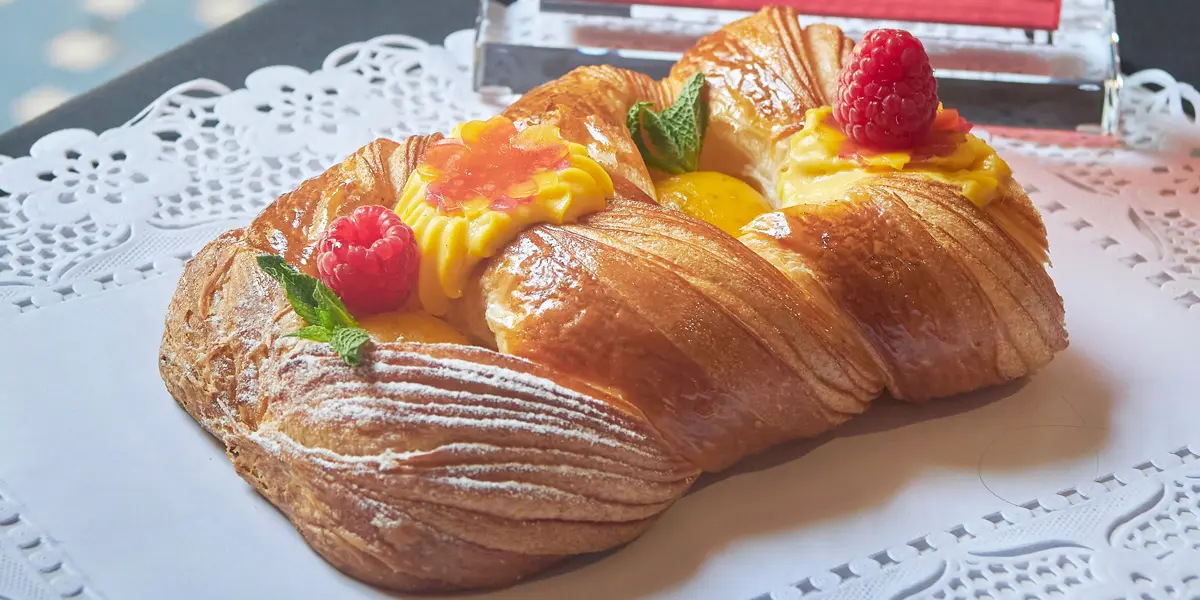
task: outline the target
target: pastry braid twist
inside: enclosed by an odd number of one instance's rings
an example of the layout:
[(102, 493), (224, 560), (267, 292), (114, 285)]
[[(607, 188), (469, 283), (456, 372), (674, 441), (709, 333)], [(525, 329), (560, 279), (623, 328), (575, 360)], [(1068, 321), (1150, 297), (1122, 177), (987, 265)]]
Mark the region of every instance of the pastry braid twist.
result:
[(168, 313), (159, 366), (170, 394), (225, 445), (239, 473), (291, 520), (309, 544), (339, 569), (364, 581), (399, 590), (448, 590), (506, 585), (575, 554), (609, 549), (639, 535), (705, 471), (717, 471), (777, 443), (826, 431), (860, 412), (885, 389), (899, 399), (922, 400), (976, 389), (1032, 373), (1066, 346), (1062, 302), (1045, 270), (1046, 236), (1038, 215), (1015, 182), (983, 210), (962, 197), (954, 187), (905, 174), (867, 178), (839, 197), (767, 213), (753, 221), (738, 240), (706, 223), (655, 204), (651, 177), (623, 123), (636, 100), (668, 105), (691, 74), (705, 72), (711, 113), (702, 166), (758, 182), (769, 194), (789, 137), (802, 128), (805, 109), (830, 103), (837, 72), (853, 45), (833, 26), (800, 27), (792, 10), (772, 8), (728, 26), (690, 49), (664, 82), (609, 67), (582, 68), (527, 94), (505, 112), (517, 123), (553, 123), (610, 173), (616, 191), (607, 208), (572, 225), (529, 227), (479, 270), (449, 316), (481, 345), (373, 343), (359, 368), (348, 367), (325, 346), (282, 336), (302, 325), (279, 287), (255, 267), (255, 255), (271, 251), (310, 271), (314, 244), (329, 221), (365, 204), (391, 205), (435, 135), (375, 142), (271, 204), (252, 224), (215, 239), (187, 267)]

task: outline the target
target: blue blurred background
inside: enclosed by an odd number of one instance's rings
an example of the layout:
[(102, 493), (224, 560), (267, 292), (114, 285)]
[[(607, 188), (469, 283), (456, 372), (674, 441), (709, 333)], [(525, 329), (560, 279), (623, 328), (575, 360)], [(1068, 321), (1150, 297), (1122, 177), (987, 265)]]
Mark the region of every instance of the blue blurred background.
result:
[(146, 61), (250, 10), (266, 0), (0, 0), (0, 133), (50, 109), (69, 98), (98, 86)]

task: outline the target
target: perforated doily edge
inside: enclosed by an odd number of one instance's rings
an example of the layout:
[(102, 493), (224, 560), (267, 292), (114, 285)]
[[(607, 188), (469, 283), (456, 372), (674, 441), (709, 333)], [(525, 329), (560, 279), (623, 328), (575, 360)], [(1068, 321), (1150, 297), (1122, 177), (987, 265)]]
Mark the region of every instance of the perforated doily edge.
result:
[[(0, 553), (7, 553), (24, 561), (14, 573), (0, 573), (0, 583), (21, 578), (28, 584), (40, 586), (38, 590), (51, 597), (78, 600), (103, 600), (103, 596), (95, 590), (85, 576), (73, 566), (71, 559), (59, 544), (27, 515), (28, 509), (22, 505), (8, 489), (4, 482), (0, 480)], [(17, 596), (14, 600), (25, 600)]]
[[(1067, 488), (1055, 493), (979, 517), (995, 526), (989, 533), (1001, 532), (1026, 522), (1077, 509), (1086, 504), (1098, 502), (1132, 485), (1149, 479), (1175, 475), (1200, 465), (1200, 439), (1121, 470), (1117, 470), (1082, 484)], [(857, 580), (886, 573), (908, 563), (947, 551), (962, 543), (987, 538), (969, 533), (968, 524), (964, 522), (947, 528), (913, 538), (906, 542), (807, 576), (792, 584), (755, 596), (750, 600), (795, 600), (801, 598), (818, 598), (836, 593), (842, 587)]]

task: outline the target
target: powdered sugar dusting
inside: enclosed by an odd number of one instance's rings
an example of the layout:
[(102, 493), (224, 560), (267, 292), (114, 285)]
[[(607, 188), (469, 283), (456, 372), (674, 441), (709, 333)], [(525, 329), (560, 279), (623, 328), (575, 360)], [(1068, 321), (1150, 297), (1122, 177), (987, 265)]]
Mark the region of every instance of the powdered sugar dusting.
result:
[[(461, 381), (479, 386), (486, 386), (534, 397), (543, 401), (556, 404), (568, 402), (580, 412), (602, 418), (611, 418), (613, 412), (610, 406), (601, 400), (569, 389), (552, 380), (528, 373), (497, 366), (453, 358), (435, 357), (415, 352), (391, 349), (377, 351), (375, 361), (365, 367), (375, 374), (386, 375), (395, 375), (411, 369), (418, 369), (438, 377)], [(327, 358), (317, 355), (294, 357), (301, 361), (324, 362)]]
[(558, 397), (573, 402), (580, 411), (602, 417), (612, 412), (609, 406), (604, 402), (561, 386), (553, 381), (530, 374), (471, 362), (459, 359), (443, 359), (432, 360), (448, 367), (455, 376), (477, 383), (493, 386), (539, 397), (550, 398)]
[(453, 477), (469, 477), (476, 480), (499, 481), (501, 477), (510, 478), (520, 475), (528, 476), (533, 475), (545, 476), (549, 475), (566, 480), (576, 481), (585, 480), (603, 480), (610, 483), (619, 483), (624, 486), (637, 485), (647, 485), (643, 479), (603, 470), (564, 464), (535, 464), (511, 462), (488, 464), (450, 465), (438, 469)]
[[(430, 425), (451, 429), (459, 427), (475, 428), (481, 430), (506, 430), (580, 441), (588, 444), (624, 448), (616, 442), (590, 432), (571, 428), (571, 423), (566, 421), (538, 423), (534, 420), (544, 420), (543, 415), (500, 410), (463, 404), (439, 405), (420, 404), (367, 396), (327, 399), (318, 411), (327, 421), (343, 421), (341, 410), (359, 415), (361, 420), (397, 426), (410, 425)], [(313, 415), (305, 409), (307, 417)]]
[[(336, 384), (336, 389), (347, 394), (369, 394), (373, 392), (389, 398), (429, 398), (442, 406), (451, 407), (457, 405), (445, 401), (450, 400), (462, 404), (467, 411), (488, 412), (496, 416), (520, 416), (546, 423), (562, 422), (573, 428), (586, 427), (602, 430), (606, 434), (641, 443), (645, 441), (645, 435), (602, 418), (602, 415), (581, 414), (571, 405), (566, 409), (559, 403), (531, 402), (515, 395), (508, 396), (443, 389), (428, 385), (409, 382), (374, 382), (350, 381)], [(554, 398), (547, 393), (547, 399)], [(370, 415), (363, 415), (369, 420)]]
[(236, 438), (285, 470), (309, 473), (313, 485), (337, 486), (339, 496), (362, 505), (367, 518), (395, 518), (393, 503), (410, 501), (457, 508), (507, 519), (631, 521), (651, 517), (677, 498), (694, 480), (697, 470), (683, 462), (637, 417), (596, 397), (567, 388), (549, 378), (521, 372), (524, 367), (538, 373), (538, 366), (476, 349), (429, 348), (428, 354), (415, 346), (374, 345), (361, 367), (349, 368), (324, 344), (274, 339), (265, 361), (239, 375), (256, 380), (255, 386), (239, 385), (239, 391), (256, 389), (263, 412), (253, 431), (243, 430)]
[(258, 365), (255, 361), (246, 360), (237, 372), (234, 399), (236, 404), (253, 408), (257, 414), (261, 406), (262, 399), (258, 389), (259, 377)]
[(534, 496), (561, 503), (591, 500), (590, 498), (548, 486), (518, 481), (489, 481), (463, 477), (429, 477), (428, 481), (441, 483), (451, 487), (491, 494), (498, 494), (529, 497)]
[[(505, 429), (617, 449), (659, 462), (664, 458), (654, 445), (638, 422), (602, 401), (566, 388), (548, 379), (501, 367), (459, 359), (436, 358), (418, 352), (398, 351), (378, 345), (369, 362), (359, 368), (369, 370), (362, 378), (337, 375), (340, 366), (332, 354), (311, 352), (319, 346), (305, 343), (279, 363), (278, 371), (264, 381), (264, 392), (273, 396), (290, 395), (306, 400), (284, 411), (293, 415), (303, 403), (304, 418), (317, 422), (340, 424), (348, 423), (469, 427), (499, 431)], [(446, 388), (454, 384), (497, 392), (473, 392)], [(430, 381), (436, 385), (418, 383), (407, 379)]]
[[(307, 447), (280, 430), (267, 430), (250, 435), (249, 439), (274, 455), (309, 461), (327, 471), (364, 471), (387, 472), (399, 477), (419, 477), (424, 494), (433, 494), (428, 499), (433, 500), (452, 490), (477, 497), (500, 495), (555, 503), (560, 509), (563, 504), (579, 505), (597, 502), (619, 502), (631, 509), (641, 506), (657, 510), (659, 505), (669, 502), (689, 484), (686, 476), (662, 483), (598, 469), (562, 464), (533, 464), (517, 462), (502, 462), (491, 464), (436, 465), (426, 468), (404, 469), (406, 461), (437, 453), (452, 452), (458, 448), (482, 449), (488, 446), (453, 444), (426, 451), (398, 452), (387, 450), (370, 456), (348, 456), (323, 448)], [(546, 482), (562, 482), (576, 491), (551, 485)], [(603, 497), (593, 495), (597, 489), (604, 490)], [(602, 481), (601, 485), (588, 485), (597, 480)], [(631, 492), (636, 497), (624, 497)], [(496, 446), (490, 447), (495, 450), (504, 450)], [(536, 478), (544, 482), (529, 481)]]
[(248, 438), (273, 455), (280, 456), (287, 454), (298, 456), (303, 455), (327, 468), (343, 468), (350, 465), (364, 466), (385, 470), (400, 462), (441, 451), (443, 448), (422, 451), (396, 452), (388, 448), (379, 454), (367, 455), (347, 455), (326, 448), (305, 446), (279, 430), (265, 430), (248, 435)]

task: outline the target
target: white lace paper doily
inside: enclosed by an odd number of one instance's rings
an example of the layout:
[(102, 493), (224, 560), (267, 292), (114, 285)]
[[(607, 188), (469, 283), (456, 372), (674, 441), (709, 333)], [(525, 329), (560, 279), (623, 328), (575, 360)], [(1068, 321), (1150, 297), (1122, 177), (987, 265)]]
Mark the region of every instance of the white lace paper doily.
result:
[(810, 577), (786, 588), (759, 596), (754, 600), (791, 600), (809, 598), (852, 600), (925, 598), (936, 600), (1060, 598), (1087, 600), (1200, 599), (1200, 446), (1190, 446), (1086, 484), (962, 524), (948, 531), (934, 533)]
[(170, 90), (125, 125), (97, 135), (85, 130), (59, 130), (35, 142), (26, 158), (0, 157), (0, 319), (172, 271), (218, 233), (247, 221), (273, 199), (379, 136), (398, 139), (414, 134), (448, 130), (457, 122), (495, 114), (503, 105), (471, 91), (467, 63), (454, 57), (469, 56), (470, 31), (451, 36), (446, 43), (458, 53), (407, 36), (388, 36), (340, 48), (326, 59), (322, 69), (311, 74), (295, 67), (272, 66), (249, 75), (244, 89), (233, 90), (210, 80), (191, 81)]
[[(387, 36), (337, 49), (316, 73), (282, 65), (258, 70), (236, 91), (209, 80), (190, 81), (169, 91), (125, 125), (97, 135), (83, 130), (58, 131), (39, 140), (25, 158), (0, 157), (0, 323), (43, 307), (173, 273), (205, 243), (228, 228), (241, 225), (280, 194), (373, 139), (448, 130), (455, 122), (492, 115), (513, 98), (503, 93), (479, 95), (469, 88), (473, 33), (464, 30), (437, 47), (407, 36)], [(1081, 487), (934, 535), (806, 579), (768, 597), (907, 598), (1047, 597), (1085, 589), (1103, 598), (1193, 598), (1200, 583), (1197, 518), (1200, 513), (1200, 477), (1195, 470), (1197, 446)], [(1194, 319), (1200, 303), (1200, 130), (1186, 114), (1185, 105), (1200, 106), (1197, 91), (1159, 70), (1129, 76), (1124, 89), (1124, 145), (1099, 146), (1074, 140), (1068, 146), (1031, 133), (992, 135), (991, 140), (1009, 160), (1048, 221), (1067, 225), (1138, 281), (1162, 290), (1163, 309), (1184, 309)], [(96, 596), (52, 539), (36, 530), (8, 492), (0, 486), (0, 599), (15, 600)]]
[(86, 586), (83, 577), (67, 564), (63, 553), (55, 542), (24, 514), (24, 509), (0, 481), (0, 600), (56, 600), (63, 598), (86, 600), (98, 600), (102, 597)]

